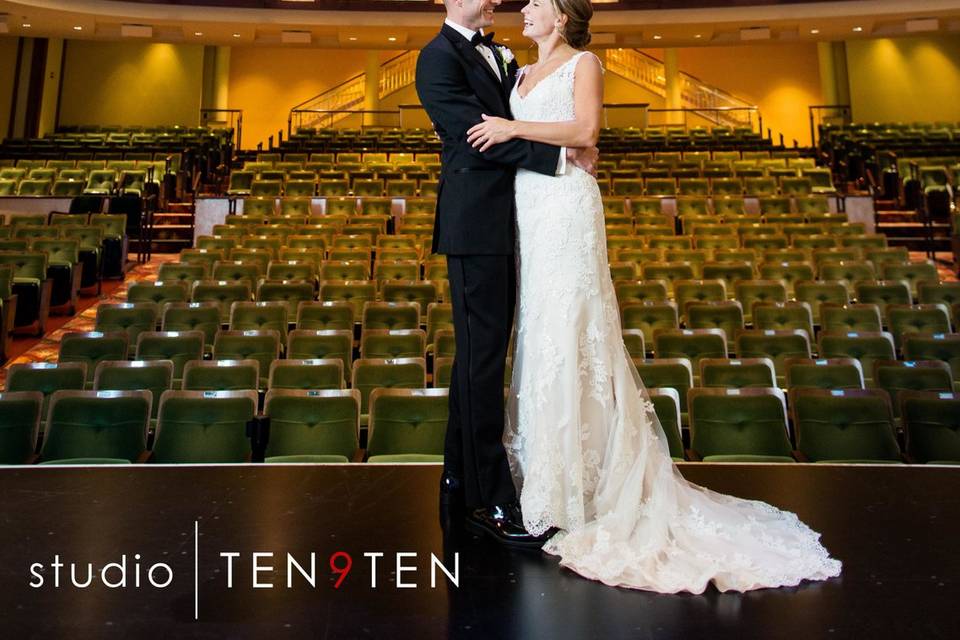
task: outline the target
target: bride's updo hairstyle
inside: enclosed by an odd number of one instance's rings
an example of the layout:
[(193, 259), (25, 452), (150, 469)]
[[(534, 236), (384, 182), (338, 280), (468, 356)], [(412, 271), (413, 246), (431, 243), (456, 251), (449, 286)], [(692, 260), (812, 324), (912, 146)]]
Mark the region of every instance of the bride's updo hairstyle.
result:
[(591, 34), (589, 30), (589, 23), (593, 14), (593, 9), (590, 0), (552, 0), (554, 8), (558, 15), (563, 15), (567, 17), (566, 25), (560, 30), (561, 37), (572, 47), (579, 49), (585, 48), (591, 42)]

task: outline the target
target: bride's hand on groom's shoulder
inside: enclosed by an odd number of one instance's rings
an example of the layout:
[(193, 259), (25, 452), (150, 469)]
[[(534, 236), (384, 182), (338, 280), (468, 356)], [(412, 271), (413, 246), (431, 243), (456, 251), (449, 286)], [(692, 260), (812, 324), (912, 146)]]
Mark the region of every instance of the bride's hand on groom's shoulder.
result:
[(512, 140), (515, 136), (515, 122), (507, 119), (482, 114), (483, 121), (467, 131), (467, 142), (482, 153), (494, 145)]

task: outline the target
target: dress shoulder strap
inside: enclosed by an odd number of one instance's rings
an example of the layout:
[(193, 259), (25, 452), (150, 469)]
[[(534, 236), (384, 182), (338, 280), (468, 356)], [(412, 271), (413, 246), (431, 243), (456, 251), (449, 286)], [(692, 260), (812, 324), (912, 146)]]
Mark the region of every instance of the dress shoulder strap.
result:
[(594, 57), (600, 65), (601, 71), (603, 74), (606, 71), (604, 67), (601, 59), (593, 53), (585, 50), (586, 51), (581, 51), (571, 56), (570, 60), (564, 64), (570, 64), (580, 60), (580, 58), (585, 55), (589, 55)]

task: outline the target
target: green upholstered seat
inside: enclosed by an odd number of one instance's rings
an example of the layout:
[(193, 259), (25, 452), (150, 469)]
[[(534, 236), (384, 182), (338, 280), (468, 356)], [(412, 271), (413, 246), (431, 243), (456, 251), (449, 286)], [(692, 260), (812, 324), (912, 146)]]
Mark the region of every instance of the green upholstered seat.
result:
[(44, 439), (40, 454), (45, 460), (62, 460), (74, 458), (113, 458), (135, 462), (142, 457), (146, 449), (147, 433), (151, 412), (152, 392), (144, 390), (131, 391), (57, 391), (51, 396), (49, 414)]
[(742, 389), (709, 389), (700, 388), (691, 390), (688, 396), (690, 416), (691, 450), (696, 456), (706, 461), (758, 461), (757, 456), (762, 457), (762, 461), (777, 462), (793, 462), (787, 425), (786, 402), (782, 391), (774, 388)]
[(446, 389), (423, 389), (417, 390), (395, 389), (378, 389), (371, 392), (370, 403), (368, 456), (370, 462), (442, 462), (448, 412), (448, 394)]
[(816, 389), (796, 388), (790, 390), (790, 396), (797, 448), (805, 458), (813, 462), (884, 462), (900, 462), (901, 456), (895, 435), (893, 418), (888, 394), (883, 390)]
[(248, 460), (250, 452), (250, 444), (246, 434), (246, 425), (256, 414), (258, 401), (256, 391), (168, 391), (162, 396), (155, 440), (152, 451), (152, 461), (159, 463), (239, 463)]

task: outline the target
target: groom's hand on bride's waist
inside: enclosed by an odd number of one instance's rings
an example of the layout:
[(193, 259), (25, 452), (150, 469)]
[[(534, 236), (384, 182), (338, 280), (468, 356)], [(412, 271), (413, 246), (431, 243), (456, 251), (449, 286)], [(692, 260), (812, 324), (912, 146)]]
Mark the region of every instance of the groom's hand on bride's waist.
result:
[(585, 148), (566, 148), (567, 160), (595, 177), (597, 174), (597, 163), (599, 159), (599, 151), (597, 146)]

